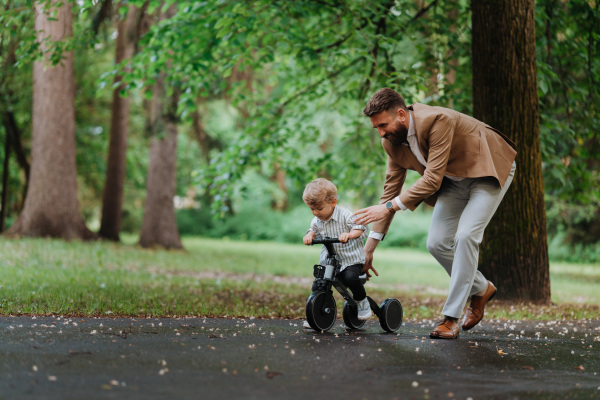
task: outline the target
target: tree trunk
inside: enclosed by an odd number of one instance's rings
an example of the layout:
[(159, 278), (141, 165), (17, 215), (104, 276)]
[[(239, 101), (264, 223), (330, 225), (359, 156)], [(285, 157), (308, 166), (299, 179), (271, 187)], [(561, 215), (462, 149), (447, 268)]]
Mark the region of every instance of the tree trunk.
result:
[(26, 195), (30, 173), (30, 165), (24, 148), (22, 142), (22, 130), (18, 127), (15, 115), (13, 111), (4, 111), (2, 114), (2, 119), (5, 130), (11, 145), (11, 150), (15, 151), (16, 158), (19, 165), (23, 171), (25, 178), (25, 185), (23, 195)]
[[(176, 192), (177, 129), (177, 120), (176, 113), (178, 98), (177, 89), (167, 103), (166, 94), (165, 79), (162, 77), (157, 79), (153, 96), (151, 108), (151, 121), (150, 125), (152, 137), (151, 141), (147, 183), (147, 194), (139, 244), (143, 247), (151, 247), (158, 246), (166, 248), (182, 248), (180, 237), (175, 216), (174, 199)], [(171, 6), (167, 11), (161, 15), (161, 19), (170, 18), (174, 13), (175, 8)]]
[(5, 223), (7, 214), (8, 200), (8, 189), (9, 167), (10, 149), (11, 151), (10, 137), (7, 131), (5, 138), (4, 158), (3, 163), (2, 190), (2, 195), (0, 213), (0, 232), (3, 232), (5, 229)]
[(211, 143), (212, 141), (205, 129), (198, 110), (195, 110), (192, 115), (193, 117), (193, 121), (192, 128), (196, 138), (201, 148), (207, 166), (210, 162), (210, 157)]
[[(5, 147), (4, 172), (3, 171), (2, 213), (0, 225), (0, 232), (4, 231), (5, 227), (5, 222), (10, 208), (14, 209), (21, 210), (26, 196), (29, 179), (29, 175), (30, 167), (25, 150), (22, 143), (22, 132), (17, 123), (14, 110), (8, 105), (14, 101), (15, 95), (11, 87), (7, 83), (6, 76), (1, 89), (2, 93), (0, 103), (2, 125), (4, 126), (6, 137)], [(22, 189), (22, 193), (16, 205), (8, 205), (8, 196), (10, 189), (8, 185), (10, 160), (10, 154), (14, 151), (17, 161), (24, 174), (25, 182)], [(0, 46), (3, 62), (1, 74), (11, 75), (10, 71), (17, 61), (16, 53), (20, 42), (18, 37), (12, 37), (7, 44)]]
[(154, 97), (152, 103), (152, 125), (153, 136), (151, 140), (147, 184), (147, 193), (139, 245), (146, 247), (182, 248), (180, 237), (176, 221), (174, 205), (174, 197), (176, 193), (177, 126), (175, 119), (164, 112), (164, 83), (161, 78), (155, 86)]
[[(7, 231), (7, 235), (16, 236), (45, 236), (69, 239), (92, 239), (95, 235), (88, 230), (80, 213), (77, 195), (77, 178), (75, 144), (75, 113), (74, 104), (75, 88), (72, 52), (64, 52), (62, 61), (53, 67), (47, 58), (35, 62), (33, 69), (33, 110), (32, 157), (30, 183), (23, 209), (14, 225)], [(35, 2), (35, 27), (42, 51), (47, 50), (44, 39), (55, 41), (69, 38), (72, 34), (72, 3), (55, 1), (48, 7), (43, 6), (47, 2)], [(51, 13), (55, 8), (56, 14)]]
[[(110, 240), (119, 241), (119, 235), (121, 227), (123, 192), (126, 168), (126, 157), (130, 104), (130, 98), (120, 97), (120, 92), (123, 88), (123, 84), (118, 85), (121, 81), (121, 76), (115, 76), (115, 86), (119, 85), (113, 90), (113, 96), (109, 150), (105, 185), (104, 189), (102, 214), (99, 235)], [(129, 5), (129, 10), (125, 19), (121, 20), (118, 25), (118, 34), (116, 44), (116, 64), (133, 57), (136, 43), (137, 19), (137, 8)]]
[(275, 182), (281, 191), (283, 195), (281, 196), (275, 196), (271, 203), (274, 210), (281, 211), (286, 211), (288, 207), (288, 197), (289, 191), (285, 182), (286, 176), (286, 172), (280, 168), (280, 164), (275, 163), (273, 167), (274, 171), (273, 175), (270, 177), (271, 181)]
[(481, 248), (480, 267), (483, 274), (499, 286), (499, 294), (503, 299), (546, 303), (550, 301), (549, 265), (543, 183), (542, 177), (536, 66), (534, 0), (472, 0), (473, 88), (474, 116), (507, 134), (517, 144), (517, 169), (512, 185), (487, 230)]

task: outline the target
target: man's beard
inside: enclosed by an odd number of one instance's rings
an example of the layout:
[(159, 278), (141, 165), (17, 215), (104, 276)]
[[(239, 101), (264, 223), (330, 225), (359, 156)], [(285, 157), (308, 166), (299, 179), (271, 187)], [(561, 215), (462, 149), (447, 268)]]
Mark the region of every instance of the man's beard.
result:
[(399, 125), (395, 131), (389, 132), (383, 137), (388, 140), (392, 145), (396, 146), (400, 146), (407, 143), (408, 128), (403, 125)]

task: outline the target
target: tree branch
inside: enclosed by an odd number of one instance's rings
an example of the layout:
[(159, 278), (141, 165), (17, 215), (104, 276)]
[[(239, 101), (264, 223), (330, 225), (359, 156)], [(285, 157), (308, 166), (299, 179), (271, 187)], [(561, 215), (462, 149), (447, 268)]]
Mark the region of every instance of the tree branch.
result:
[(326, 80), (331, 78), (337, 75), (361, 61), (363, 57), (362, 56), (356, 58), (352, 61), (346, 65), (340, 68), (327, 76), (312, 84), (306, 87), (287, 99), (282, 103), (280, 105), (277, 109), (277, 114), (280, 114), (284, 108), (296, 99), (306, 93)]

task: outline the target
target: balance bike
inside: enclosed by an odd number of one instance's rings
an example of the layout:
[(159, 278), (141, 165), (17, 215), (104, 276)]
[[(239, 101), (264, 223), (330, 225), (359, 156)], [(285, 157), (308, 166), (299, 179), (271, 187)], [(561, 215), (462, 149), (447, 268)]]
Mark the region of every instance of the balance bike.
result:
[[(339, 258), (333, 247), (333, 243), (341, 243), (337, 238), (321, 238), (313, 240), (313, 244), (323, 244), (329, 252), (325, 266), (319, 265), (314, 265), (314, 277), (318, 287), (309, 297), (306, 304), (306, 318), (312, 329), (323, 332), (332, 328), (335, 322), (337, 311), (336, 302), (333, 295), (332, 286), (336, 289), (345, 300), (342, 314), (345, 325), (350, 329), (359, 329), (364, 326), (366, 321), (358, 319), (358, 305), (342, 282), (337, 277), (341, 267)], [(403, 309), (399, 300), (392, 298), (385, 299), (380, 306), (371, 298), (367, 296), (372, 311), (379, 319), (381, 327), (388, 332), (395, 332), (402, 325)], [(366, 281), (366, 276), (363, 280), (363, 285)]]

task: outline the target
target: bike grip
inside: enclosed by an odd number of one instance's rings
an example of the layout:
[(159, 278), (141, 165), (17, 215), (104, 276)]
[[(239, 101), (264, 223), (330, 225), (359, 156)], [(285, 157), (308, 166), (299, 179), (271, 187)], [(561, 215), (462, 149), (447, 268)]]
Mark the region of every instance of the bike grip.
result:
[(312, 244), (319, 244), (336, 243), (340, 243), (340, 240), (337, 238), (325, 237), (323, 238), (317, 238), (313, 239)]

